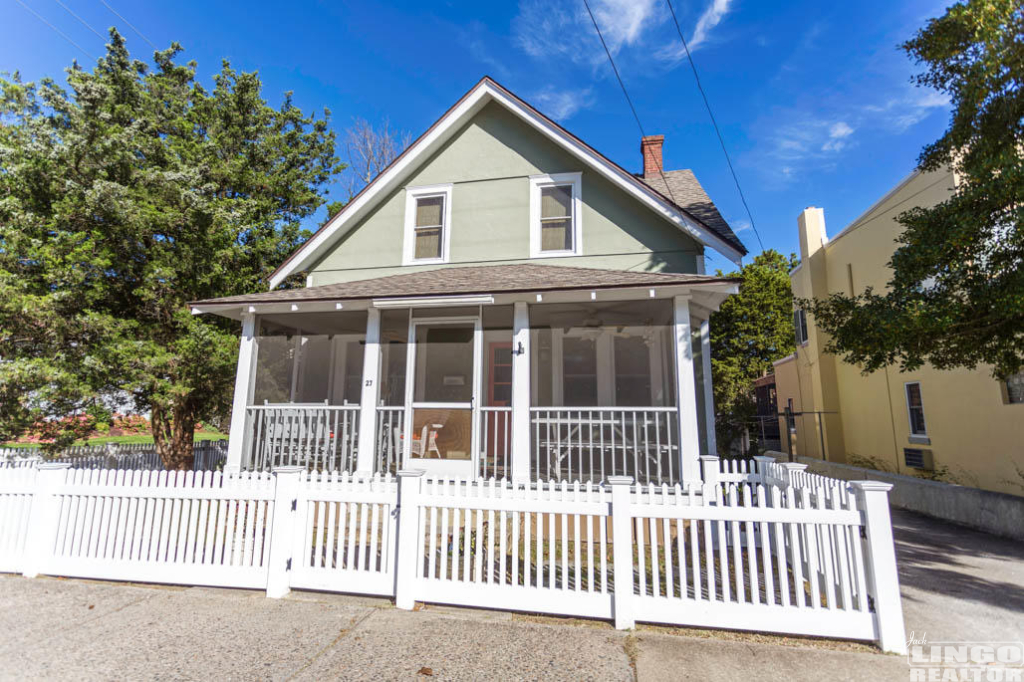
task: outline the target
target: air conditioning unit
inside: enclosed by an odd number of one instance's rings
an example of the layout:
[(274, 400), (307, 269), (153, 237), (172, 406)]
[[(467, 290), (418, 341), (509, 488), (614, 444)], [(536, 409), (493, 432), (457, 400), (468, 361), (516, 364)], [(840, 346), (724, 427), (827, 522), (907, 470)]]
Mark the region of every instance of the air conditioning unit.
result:
[(931, 450), (916, 448), (904, 448), (904, 454), (905, 464), (907, 467), (930, 471), (934, 470), (933, 456)]

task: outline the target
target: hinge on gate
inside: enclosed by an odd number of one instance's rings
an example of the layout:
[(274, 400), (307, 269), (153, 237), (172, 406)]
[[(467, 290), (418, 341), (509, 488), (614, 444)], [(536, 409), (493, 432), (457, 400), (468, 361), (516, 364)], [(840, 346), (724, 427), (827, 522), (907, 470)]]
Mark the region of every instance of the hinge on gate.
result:
[(291, 510), (293, 511), (297, 511), (297, 498), (292, 500), (291, 506)]
[(399, 515), (400, 505), (396, 505), (392, 511), (391, 514), (392, 518), (396, 518), (397, 519)]
[(288, 558), (286, 562), (286, 571), (290, 571), (292, 567), (292, 558)]

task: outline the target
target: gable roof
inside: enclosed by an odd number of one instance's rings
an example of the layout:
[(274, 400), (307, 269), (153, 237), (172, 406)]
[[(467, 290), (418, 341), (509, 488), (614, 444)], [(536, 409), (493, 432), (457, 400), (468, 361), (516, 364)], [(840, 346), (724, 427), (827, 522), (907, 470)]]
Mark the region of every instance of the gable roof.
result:
[(500, 104), (560, 146), (702, 244), (716, 250), (733, 262), (738, 262), (747, 251), (736, 238), (721, 234), (694, 215), (604, 156), (486, 75), (360, 192), (340, 211), (328, 220), (316, 233), (285, 260), (270, 277), (270, 289), (275, 288), (287, 277), (307, 267), (338, 237), (343, 235), (414, 171), (416, 161), (421, 158), (428, 158), (459, 130), (460, 124), (470, 118), (491, 102)]
[(721, 237), (746, 253), (745, 248), (705, 191), (693, 172), (689, 169), (665, 171), (658, 175), (637, 176), (644, 182), (696, 218)]
[(738, 278), (692, 274), (639, 272), (536, 264), (507, 264), (502, 265), (444, 268), (341, 283), (233, 296), (192, 302), (193, 306), (242, 305), (260, 303), (293, 303), (305, 301), (327, 301), (416, 297), (551, 291), (556, 290), (598, 289), (713, 284), (720, 283), (731, 284), (740, 283)]

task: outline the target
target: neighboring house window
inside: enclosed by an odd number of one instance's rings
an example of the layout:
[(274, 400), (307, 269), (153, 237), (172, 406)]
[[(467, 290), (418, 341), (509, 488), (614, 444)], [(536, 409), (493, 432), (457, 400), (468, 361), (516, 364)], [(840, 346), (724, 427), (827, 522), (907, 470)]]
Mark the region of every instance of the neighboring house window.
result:
[(802, 309), (798, 309), (794, 311), (794, 326), (797, 344), (800, 345), (805, 344), (808, 340), (808, 333), (806, 315), (805, 311)]
[(550, 257), (580, 255), (582, 235), (581, 220), (581, 173), (567, 173), (554, 175), (534, 176), (530, 177), (531, 189), (530, 207), (531, 211), (531, 257)]
[(1019, 404), (1024, 403), (1024, 371), (1011, 376), (1006, 380), (1007, 398), (1007, 402), (1011, 404)]
[(907, 406), (910, 429), (911, 436), (927, 436), (927, 432), (923, 407), (921, 387), (919, 382), (911, 382), (905, 384)]
[(406, 192), (407, 196), (404, 253), (403, 264), (441, 263), (448, 262), (451, 224), (451, 200), (452, 186), (448, 184), (425, 187), (408, 188)]

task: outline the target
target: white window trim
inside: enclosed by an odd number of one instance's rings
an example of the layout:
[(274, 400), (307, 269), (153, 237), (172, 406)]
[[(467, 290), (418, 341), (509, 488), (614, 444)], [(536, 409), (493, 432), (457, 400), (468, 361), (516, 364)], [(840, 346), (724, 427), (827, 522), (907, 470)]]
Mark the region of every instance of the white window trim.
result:
[(925, 419), (925, 428), (924, 432), (916, 433), (914, 431), (909, 392), (910, 385), (917, 385), (921, 400), (921, 410), (923, 415), (924, 410), (923, 405), (923, 392), (919, 381), (913, 381), (909, 382), (905, 382), (904, 386), (905, 400), (907, 411), (910, 442), (924, 442), (922, 441), (915, 441), (914, 439), (928, 439), (927, 426), (927, 419)]
[[(441, 264), (449, 262), (452, 223), (451, 219), (452, 211), (452, 183), (406, 188), (406, 205), (403, 250), (403, 265)], [(441, 258), (415, 259), (415, 229), (416, 199), (436, 195), (444, 195), (444, 208), (443, 223), (441, 238)]]
[[(568, 257), (582, 255), (582, 193), (581, 172), (571, 172), (558, 174), (530, 176), (530, 257), (535, 258)], [(541, 209), (541, 188), (554, 185), (571, 185), (572, 189), (573, 223), (573, 249), (558, 251), (542, 251), (540, 215)]]

